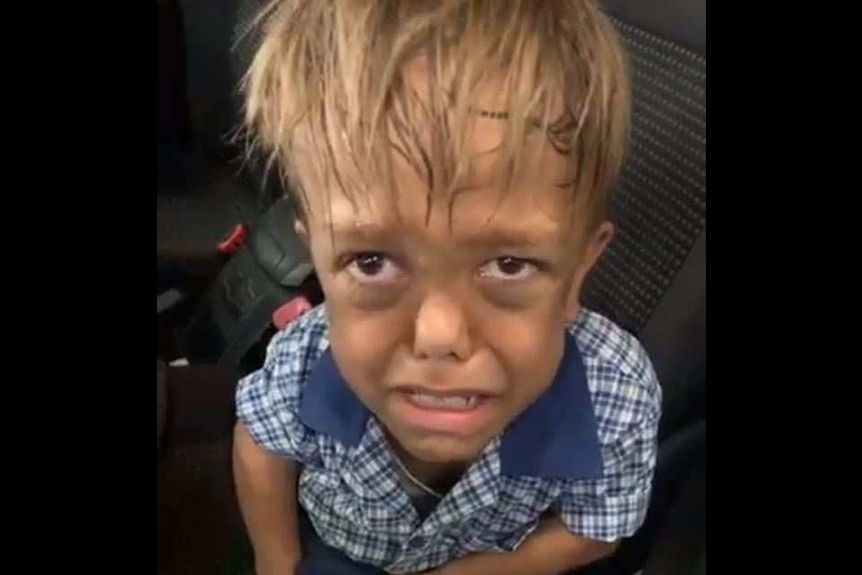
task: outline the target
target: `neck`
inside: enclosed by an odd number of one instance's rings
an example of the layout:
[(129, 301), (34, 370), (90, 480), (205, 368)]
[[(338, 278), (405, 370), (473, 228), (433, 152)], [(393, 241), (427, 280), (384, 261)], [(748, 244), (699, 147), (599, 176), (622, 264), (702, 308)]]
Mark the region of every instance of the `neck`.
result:
[(461, 477), (465, 471), (467, 466), (460, 463), (429, 463), (414, 458), (408, 454), (402, 460), (404, 464), (413, 475), (424, 484), (439, 493), (446, 493), (454, 486)]
[(418, 459), (406, 451), (394, 439), (390, 438), (389, 442), (397, 457), (410, 473), (414, 477), (428, 487), (439, 493), (446, 493), (456, 484), (468, 467), (468, 463), (460, 462), (429, 462)]

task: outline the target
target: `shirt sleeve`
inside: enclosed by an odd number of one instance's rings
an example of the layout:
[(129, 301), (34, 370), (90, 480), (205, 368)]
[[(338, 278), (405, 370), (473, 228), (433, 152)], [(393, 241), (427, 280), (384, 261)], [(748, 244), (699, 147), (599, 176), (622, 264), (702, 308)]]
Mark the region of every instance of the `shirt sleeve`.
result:
[(321, 310), (312, 310), (295, 321), (274, 336), (269, 345), (263, 367), (239, 381), (236, 395), (237, 417), (246, 427), (254, 442), (264, 450), (306, 465), (317, 456), (316, 435), (299, 420), (299, 407), (303, 388), (315, 359), (319, 356), (321, 333)]
[(650, 500), (656, 461), (658, 428), (661, 410), (661, 393), (653, 373), (648, 370), (646, 380), (634, 381), (622, 374), (610, 401), (615, 407), (612, 428), (617, 428), (618, 432), (607, 433), (603, 442), (604, 475), (601, 479), (587, 482), (574, 482), (564, 493), (558, 505), (558, 514), (571, 533), (591, 539), (612, 542), (633, 535), (644, 521)]

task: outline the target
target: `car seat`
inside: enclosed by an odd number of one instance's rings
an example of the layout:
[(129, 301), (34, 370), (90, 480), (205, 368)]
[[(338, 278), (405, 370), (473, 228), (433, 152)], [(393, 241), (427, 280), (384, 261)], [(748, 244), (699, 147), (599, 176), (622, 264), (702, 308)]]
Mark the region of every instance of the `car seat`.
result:
[(157, 154), (157, 267), (160, 293), (171, 287), (183, 287), (187, 276), (211, 279), (226, 262), (234, 246), (218, 249), (220, 243), (230, 239), (242, 240), (247, 230), (281, 194), (280, 186), (264, 177), (253, 157), (248, 159), (236, 133), (241, 107), (237, 87), (240, 65), (235, 62), (238, 53), (234, 48), (235, 3), (227, 1), (159, 0), (157, 26), (157, 115), (158, 131)]
[[(606, 314), (639, 337), (651, 356), (664, 392), (658, 467), (651, 506), (645, 524), (636, 536), (625, 542), (611, 562), (613, 573), (630, 574), (648, 565), (645, 575), (681, 573), (696, 566), (690, 557), (680, 555), (674, 564), (673, 554), (664, 553), (669, 525), (690, 487), (688, 482), (705, 460), (706, 442), (706, 34), (705, 0), (604, 0), (628, 48), (633, 85), (632, 144), (613, 209), (618, 232), (590, 278), (584, 294), (585, 305)], [(693, 510), (686, 523), (693, 529), (705, 526), (705, 505)], [(705, 558), (705, 536), (700, 542), (703, 562)]]
[[(653, 499), (644, 527), (602, 566), (614, 575), (631, 575), (651, 563), (649, 575), (662, 575), (663, 566), (648, 562), (671, 512), (681, 499), (687, 479), (705, 457), (706, 339), (706, 67), (705, 0), (605, 0), (605, 5), (621, 33), (629, 53), (633, 85), (632, 143), (620, 186), (611, 211), (618, 233), (585, 285), (584, 305), (603, 313), (639, 337), (650, 354), (663, 387), (663, 416), (660, 434), (660, 452)], [(252, 369), (272, 328), (271, 317), (278, 307), (314, 287), (307, 256), (292, 233), (292, 211), (285, 199), (271, 206), (248, 240), (215, 279), (185, 334), (190, 361), (224, 363)], [(207, 64), (188, 74), (197, 88), (189, 93), (193, 114), (205, 120), (210, 135), (221, 134), (233, 121), (237, 107), (233, 87), (253, 47), (253, 35), (231, 55), (229, 40), (245, 29), (261, 2), (257, 0), (224, 0), (204, 2), (183, 1), (187, 40), (214, 46), (205, 59)], [(695, 520), (705, 522), (705, 507)]]

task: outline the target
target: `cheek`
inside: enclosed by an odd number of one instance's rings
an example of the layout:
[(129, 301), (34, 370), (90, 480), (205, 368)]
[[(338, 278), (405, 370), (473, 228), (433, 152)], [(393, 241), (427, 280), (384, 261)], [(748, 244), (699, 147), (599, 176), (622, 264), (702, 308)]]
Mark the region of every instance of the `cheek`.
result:
[(386, 381), (390, 366), (401, 344), (401, 336), (398, 322), (386, 313), (365, 313), (358, 311), (348, 303), (340, 302), (338, 297), (326, 301), (330, 320), (330, 348), (343, 376), (360, 399), (373, 406), (377, 402), (376, 398), (383, 389), (382, 382)]

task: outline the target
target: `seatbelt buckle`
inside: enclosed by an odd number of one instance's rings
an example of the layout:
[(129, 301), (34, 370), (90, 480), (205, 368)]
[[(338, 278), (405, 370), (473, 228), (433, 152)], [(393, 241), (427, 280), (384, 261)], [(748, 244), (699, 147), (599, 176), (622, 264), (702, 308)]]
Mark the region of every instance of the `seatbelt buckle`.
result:
[(216, 248), (218, 252), (224, 255), (232, 255), (239, 251), (245, 243), (247, 236), (247, 228), (244, 223), (238, 223), (228, 237), (217, 244)]
[(312, 309), (312, 306), (306, 297), (300, 295), (290, 300), (275, 310), (272, 316), (272, 321), (277, 330), (281, 331), (290, 323), (308, 311)]

